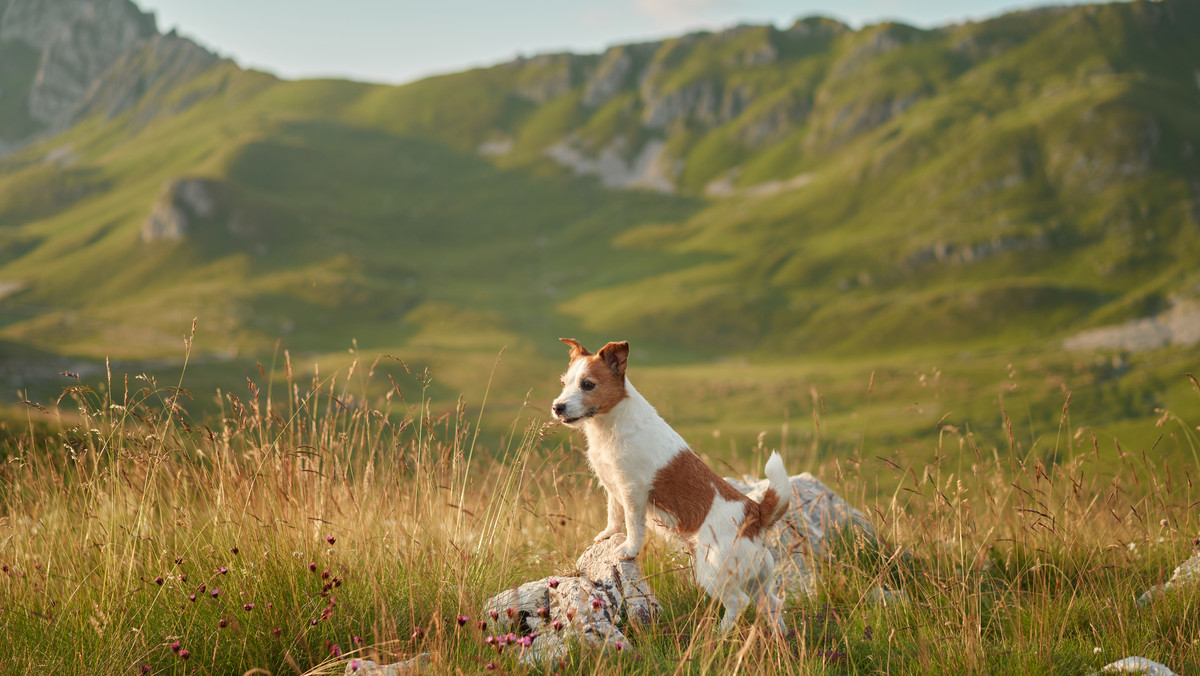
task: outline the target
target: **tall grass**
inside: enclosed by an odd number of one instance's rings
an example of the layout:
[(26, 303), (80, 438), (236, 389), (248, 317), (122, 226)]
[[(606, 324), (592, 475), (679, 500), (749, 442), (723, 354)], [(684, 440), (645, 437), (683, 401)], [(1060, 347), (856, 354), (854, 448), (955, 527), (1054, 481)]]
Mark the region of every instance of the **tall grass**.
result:
[[(602, 523), (604, 502), (574, 441), (535, 424), (497, 439), (480, 439), (465, 406), (434, 416), (424, 396), (405, 398), (398, 379), (426, 387), (430, 377), (388, 357), (299, 381), (285, 353), (278, 373), (265, 369), (238, 391), (218, 393), (222, 414), (208, 424), (188, 419), (186, 389), (110, 373), (101, 384), (70, 386), (52, 412), (30, 411), (30, 427), (7, 430), (0, 525), (0, 672), (9, 673), (164, 673), (340, 673), (352, 658), (389, 663), (427, 652), (436, 673), (525, 670), (510, 647), (498, 652), (482, 641), (476, 614), (486, 599), (505, 587), (547, 575), (565, 573)], [(948, 673), (1087, 673), (1124, 655), (1141, 654), (1183, 671), (1200, 669), (1200, 593), (1181, 588), (1140, 610), (1134, 600), (1189, 555), (1197, 532), (1198, 467), (1160, 467), (1151, 448), (1123, 454), (1120, 467), (1103, 466), (1093, 436), (1069, 434), (1069, 400), (1062, 409), (1063, 431), (1053, 448), (1024, 450), (1015, 438), (984, 440), (950, 425), (905, 450), (872, 449), (868, 432), (856, 454), (807, 468), (869, 514), (879, 537), (845, 532), (819, 566), (824, 583), (817, 598), (789, 598), (786, 621), (794, 631), (784, 642), (769, 639), (751, 613), (731, 637), (714, 632), (719, 609), (691, 584), (677, 552), (655, 540), (644, 550), (642, 563), (666, 611), (659, 624), (630, 628), (634, 651), (611, 654), (583, 652), (545, 669), (570, 673)], [(1175, 443), (1196, 445), (1194, 427), (1163, 413)], [(876, 490), (882, 473), (894, 474), (895, 491)], [(758, 468), (762, 457), (732, 460), (736, 469)], [(50, 416), (58, 430), (47, 435), (32, 422)], [(879, 588), (905, 592), (881, 602)]]

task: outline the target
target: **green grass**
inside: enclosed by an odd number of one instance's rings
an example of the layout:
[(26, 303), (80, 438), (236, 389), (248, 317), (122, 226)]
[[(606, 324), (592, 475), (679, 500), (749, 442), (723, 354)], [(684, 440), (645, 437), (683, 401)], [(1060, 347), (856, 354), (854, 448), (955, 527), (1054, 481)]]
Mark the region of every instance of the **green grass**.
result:
[[(148, 664), (154, 673), (217, 672), (340, 673), (354, 657), (390, 662), (429, 652), (435, 670), (475, 672), (488, 667), (527, 674), (510, 648), (496, 653), (473, 624), (485, 600), (507, 586), (566, 572), (603, 521), (603, 493), (590, 477), (577, 440), (545, 425), (516, 419), (504, 434), (479, 433), (480, 410), (492, 405), (489, 380), (481, 399), (439, 414), (429, 405), (430, 371), (389, 357), (303, 377), (287, 358), (219, 394), (220, 416), (195, 420), (180, 409), (194, 394), (148, 377), (113, 374), (69, 386), (58, 406), (0, 423), (3, 455), (0, 533), (0, 626), (7, 648), (0, 664), (6, 673), (128, 673)], [(895, 447), (879, 443), (868, 429), (881, 412), (866, 392), (837, 402), (815, 395), (809, 407), (820, 424), (839, 407), (856, 413), (863, 428), (854, 453), (822, 456), (820, 439), (782, 448), (791, 471), (810, 470), (870, 517), (880, 541), (831, 534), (830, 558), (815, 561), (823, 580), (815, 597), (789, 597), (784, 618), (794, 633), (782, 642), (767, 638), (750, 612), (730, 637), (714, 632), (719, 611), (679, 570), (678, 553), (653, 538), (640, 559), (665, 610), (658, 624), (630, 628), (630, 654), (575, 652), (558, 670), (567, 673), (952, 673), (1088, 673), (1127, 654), (1147, 656), (1183, 673), (1200, 666), (1194, 608), (1200, 588), (1181, 588), (1141, 610), (1133, 602), (1190, 554), (1196, 529), (1193, 476), (1200, 462), (1169, 463), (1161, 448), (1130, 449), (1114, 457), (1064, 422), (1075, 404), (1029, 414), (1059, 420), (1057, 436), (1027, 445), (1014, 390), (992, 414), (1006, 422), (997, 435), (972, 420), (941, 422)], [(756, 473), (773, 443), (761, 439), (722, 455), (697, 447), (723, 474)], [(1165, 426), (1196, 452), (1194, 423), (1164, 416)], [(878, 586), (905, 591), (907, 602), (882, 605), (871, 598)]]

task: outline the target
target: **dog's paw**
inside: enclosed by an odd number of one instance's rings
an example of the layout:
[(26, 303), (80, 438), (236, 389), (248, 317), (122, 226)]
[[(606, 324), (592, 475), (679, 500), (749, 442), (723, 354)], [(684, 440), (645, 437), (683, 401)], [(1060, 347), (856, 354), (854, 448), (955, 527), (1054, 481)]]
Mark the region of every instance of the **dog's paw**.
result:
[(593, 540), (594, 543), (599, 543), (604, 541), (610, 538), (616, 534), (617, 530), (605, 530), (595, 536)]
[(622, 547), (619, 550), (620, 559), (630, 561), (636, 560), (639, 551), (627, 545)]

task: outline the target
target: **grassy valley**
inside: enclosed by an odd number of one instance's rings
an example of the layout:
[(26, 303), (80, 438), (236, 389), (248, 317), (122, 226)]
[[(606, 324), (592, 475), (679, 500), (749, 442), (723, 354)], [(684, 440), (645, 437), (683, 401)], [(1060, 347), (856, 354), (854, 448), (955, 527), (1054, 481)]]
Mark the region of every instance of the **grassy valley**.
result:
[[(118, 370), (178, 378), (184, 334), (199, 320), (186, 377), (197, 417), (213, 410), (211, 393), (290, 355), (299, 368), (332, 372), (356, 356), (395, 355), (416, 371), (430, 369), (436, 406), (481, 405), (491, 375), (489, 429), (501, 433), (524, 403), (539, 418), (563, 362), (556, 336), (633, 341), (635, 374), (702, 446), (718, 432), (745, 448), (762, 432), (781, 445), (820, 438), (826, 452), (934, 433), (939, 421), (972, 426), (1003, 446), (997, 403), (1019, 397), (1030, 411), (1028, 444), (1059, 434), (1058, 410), (1070, 393), (1076, 430), (1092, 426), (1137, 448), (1154, 445), (1161, 411), (1196, 413), (1186, 374), (1200, 367), (1187, 346), (1149, 352), (1064, 350), (1062, 340), (1083, 330), (1154, 315), (1198, 294), (1196, 194), (1200, 54), (1188, 37), (1200, 20), (1190, 3), (1167, 1), (1046, 9), (931, 30), (886, 23), (854, 30), (826, 18), (799, 19), (792, 27), (747, 26), (581, 55), (546, 55), (395, 87), (336, 81), (285, 81), (192, 54), (195, 49), (162, 37), (129, 54), (96, 86), (73, 127), (0, 157), (0, 339), (13, 347), (5, 366), (7, 401), (54, 399), (68, 371), (98, 378), (107, 357)], [(1013, 373), (1026, 379), (1014, 395)]]

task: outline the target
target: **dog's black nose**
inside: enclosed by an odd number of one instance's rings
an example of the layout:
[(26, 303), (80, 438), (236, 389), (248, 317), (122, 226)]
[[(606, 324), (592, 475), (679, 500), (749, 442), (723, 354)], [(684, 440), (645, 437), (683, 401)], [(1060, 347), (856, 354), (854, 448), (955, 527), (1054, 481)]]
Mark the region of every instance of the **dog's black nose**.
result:
[(565, 414), (566, 407), (566, 403), (555, 403), (553, 406), (553, 410), (555, 414), (561, 416)]

